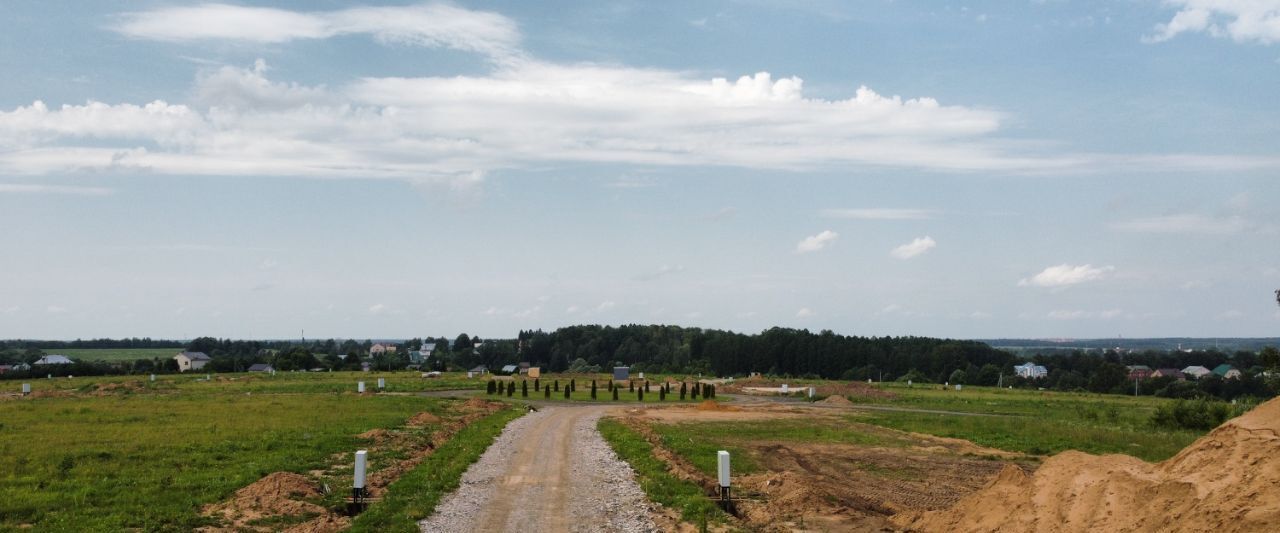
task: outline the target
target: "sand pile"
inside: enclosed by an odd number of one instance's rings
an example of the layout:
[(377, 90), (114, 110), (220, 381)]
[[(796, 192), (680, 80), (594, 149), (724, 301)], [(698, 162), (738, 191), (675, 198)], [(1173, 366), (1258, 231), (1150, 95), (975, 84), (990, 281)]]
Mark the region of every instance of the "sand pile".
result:
[(1015, 467), (1007, 467), (987, 487), (961, 500), (953, 508), (942, 511), (898, 515), (893, 518), (900, 527), (924, 531), (1044, 531), (1048, 532), (1105, 531), (1275, 531), (1280, 521), (1280, 397), (1216, 428), (1169, 460), (1154, 465), (1125, 455), (1095, 456), (1071, 450), (1049, 458), (1031, 478)]
[(334, 516), (322, 506), (306, 501), (319, 499), (323, 494), (317, 484), (303, 475), (286, 472), (275, 472), (235, 492), (230, 500), (206, 507), (203, 515), (224, 518), (229, 526), (225, 528), (203, 528), (203, 531), (270, 531), (274, 528), (254, 525), (264, 518), (283, 516), (320, 515), (315, 519), (296, 526), (290, 530), (312, 532), (339, 531), (349, 526), (349, 520), (344, 517)]
[(854, 404), (845, 397), (846, 396), (841, 395), (832, 395), (822, 400), (817, 403), (836, 405), (851, 405)]
[(741, 409), (735, 406), (723, 404), (714, 400), (705, 400), (697, 404), (696, 409), (702, 411), (738, 411)]

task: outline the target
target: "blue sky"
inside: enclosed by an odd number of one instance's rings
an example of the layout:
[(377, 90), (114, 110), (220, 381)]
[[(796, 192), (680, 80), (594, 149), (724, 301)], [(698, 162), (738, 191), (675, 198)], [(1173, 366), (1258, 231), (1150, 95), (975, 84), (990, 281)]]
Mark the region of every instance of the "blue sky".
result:
[(861, 334), (969, 337), (1275, 336), (1280, 322), (1272, 291), (1280, 286), (1280, 105), (1280, 0), (941, 2), (739, 2), (240, 3), (7, 1), (0, 27), (0, 251), (0, 337), (55, 338), (142, 336), (322, 337), (499, 336), (578, 323), (663, 323), (753, 331), (777, 325)]

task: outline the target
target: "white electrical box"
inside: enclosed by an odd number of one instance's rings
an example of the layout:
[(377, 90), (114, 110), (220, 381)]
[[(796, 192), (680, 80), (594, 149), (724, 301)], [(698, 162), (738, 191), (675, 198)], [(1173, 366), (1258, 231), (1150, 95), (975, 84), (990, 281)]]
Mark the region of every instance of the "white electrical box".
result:
[(722, 450), (717, 452), (718, 460), (718, 482), (721, 487), (730, 487), (730, 453)]
[(359, 489), (363, 489), (365, 486), (367, 451), (365, 450), (360, 450), (355, 453), (353, 488)]

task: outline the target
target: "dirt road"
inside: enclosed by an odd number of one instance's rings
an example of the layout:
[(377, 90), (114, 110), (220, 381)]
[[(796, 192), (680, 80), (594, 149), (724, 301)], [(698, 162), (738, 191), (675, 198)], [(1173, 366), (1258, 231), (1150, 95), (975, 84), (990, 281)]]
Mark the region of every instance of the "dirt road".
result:
[(560, 532), (567, 531), (657, 531), (649, 517), (647, 499), (634, 480), (630, 467), (616, 457), (596, 429), (596, 422), (608, 407), (600, 406), (545, 407), (512, 422), (482, 456), (463, 476), (460, 488), (442, 501), (433, 515), (419, 524), (423, 532), (482, 531)]

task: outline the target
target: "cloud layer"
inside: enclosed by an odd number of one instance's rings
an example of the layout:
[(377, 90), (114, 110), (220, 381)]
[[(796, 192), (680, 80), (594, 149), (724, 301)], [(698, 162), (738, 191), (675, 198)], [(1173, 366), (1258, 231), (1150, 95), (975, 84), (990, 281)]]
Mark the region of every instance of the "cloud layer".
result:
[(513, 21), (499, 14), (465, 9), (446, 4), (428, 4), (412, 6), (363, 7), (325, 12), (297, 12), (280, 9), (208, 3), (196, 6), (162, 8), (120, 15), (111, 29), (132, 38), (173, 42), (223, 40), (256, 43), (280, 43), (297, 40), (322, 39), (351, 34), (367, 34), (384, 43), (440, 47), (483, 53), (496, 59), (518, 55), (519, 32)]

